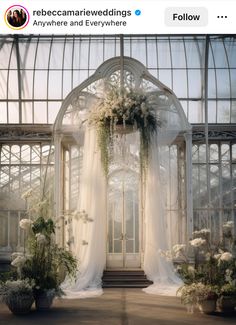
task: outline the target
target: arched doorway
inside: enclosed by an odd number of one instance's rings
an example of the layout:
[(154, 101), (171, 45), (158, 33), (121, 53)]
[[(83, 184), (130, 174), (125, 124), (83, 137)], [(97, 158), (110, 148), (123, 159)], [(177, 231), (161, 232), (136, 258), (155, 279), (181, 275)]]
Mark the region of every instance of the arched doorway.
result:
[[(88, 148), (86, 144), (86, 127), (88, 116), (100, 99), (105, 97), (110, 85), (117, 88), (121, 87), (145, 90), (148, 96), (152, 96), (158, 117), (163, 121), (164, 133), (159, 133), (164, 160), (160, 162), (160, 176), (158, 181), (165, 192), (165, 222), (169, 240), (175, 240), (171, 243), (185, 242), (192, 231), (191, 178), (191, 130), (180, 104), (173, 92), (152, 76), (141, 63), (136, 60), (125, 57), (116, 57), (103, 63), (94, 74), (69, 94), (64, 101), (54, 127), (54, 132), (56, 151), (56, 171), (55, 184), (56, 214), (61, 216), (61, 220), (57, 234), (57, 240), (62, 245), (68, 244), (72, 249), (75, 244), (80, 247), (77, 251), (83, 252), (83, 259), (90, 260), (86, 264), (91, 266), (93, 262), (90, 258), (96, 249), (95, 234), (101, 245), (99, 253), (101, 257), (98, 262), (101, 269), (107, 268), (118, 269), (143, 268), (147, 232), (148, 216), (145, 212), (145, 196), (147, 197), (143, 176), (140, 169), (139, 135), (135, 132), (115, 135), (113, 146), (113, 155), (108, 167), (106, 177), (106, 195), (98, 199), (99, 193), (91, 198), (91, 204), (96, 212), (91, 215), (89, 204), (86, 209), (77, 206), (81, 198), (81, 181), (85, 168), (84, 157)], [(73, 220), (79, 220), (80, 226), (85, 229), (81, 232), (74, 233)], [(94, 208), (94, 200), (103, 205), (103, 209), (98, 210)], [(100, 220), (95, 230), (95, 220), (98, 216)]]

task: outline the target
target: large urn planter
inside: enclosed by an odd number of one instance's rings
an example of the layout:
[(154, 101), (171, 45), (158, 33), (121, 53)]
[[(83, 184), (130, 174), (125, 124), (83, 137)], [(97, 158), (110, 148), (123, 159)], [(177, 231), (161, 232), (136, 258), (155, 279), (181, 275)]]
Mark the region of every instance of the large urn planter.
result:
[(38, 311), (46, 311), (50, 309), (52, 305), (56, 294), (54, 289), (50, 289), (52, 290), (46, 290), (41, 292), (37, 292), (35, 295), (35, 306)]
[(22, 315), (27, 314), (30, 312), (34, 299), (33, 295), (25, 294), (20, 294), (22, 295), (17, 295), (9, 297), (5, 302), (11, 312), (16, 315)]
[(217, 308), (219, 312), (226, 313), (233, 313), (235, 311), (236, 303), (236, 296), (221, 296), (217, 301)]

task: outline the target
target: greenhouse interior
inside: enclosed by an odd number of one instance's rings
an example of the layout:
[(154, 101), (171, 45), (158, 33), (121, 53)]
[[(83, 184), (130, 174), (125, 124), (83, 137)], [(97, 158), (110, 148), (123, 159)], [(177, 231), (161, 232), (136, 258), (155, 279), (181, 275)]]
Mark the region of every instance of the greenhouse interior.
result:
[[(8, 270), (12, 261), (12, 254), (25, 252), (26, 232), (20, 221), (27, 219), (33, 222), (39, 217), (52, 219), (55, 225), (55, 243), (78, 258), (80, 273), (74, 286), (64, 283), (64, 290), (70, 294), (75, 294), (90, 287), (100, 290), (102, 277), (105, 288), (104, 274), (114, 271), (144, 271), (146, 277), (146, 290), (158, 293), (171, 283), (177, 286), (182, 282), (172, 267), (179, 264), (183, 255), (193, 262), (197, 242), (189, 244), (198, 238), (195, 234), (202, 234), (201, 240), (216, 246), (223, 241), (228, 253), (235, 257), (236, 206), (236, 35), (108, 35), (104, 36), (62, 35), (1, 35), (0, 40), (0, 271)], [(177, 253), (172, 264), (164, 258), (173, 246)], [(132, 116), (127, 113), (132, 107), (135, 111)], [(187, 251), (186, 255), (181, 251), (184, 246)]]

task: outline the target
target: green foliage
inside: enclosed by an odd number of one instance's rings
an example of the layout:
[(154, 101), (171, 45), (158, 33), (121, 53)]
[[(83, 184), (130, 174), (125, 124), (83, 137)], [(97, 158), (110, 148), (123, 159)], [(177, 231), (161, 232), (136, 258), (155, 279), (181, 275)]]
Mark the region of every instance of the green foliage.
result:
[(32, 225), (32, 231), (29, 236), (28, 241), (28, 257), (22, 268), (21, 273), (23, 278), (33, 279), (35, 283), (34, 289), (37, 291), (43, 291), (45, 290), (54, 289), (58, 292), (60, 291), (59, 287), (64, 278), (60, 275), (64, 273), (74, 277), (77, 267), (77, 261), (70, 252), (60, 247), (56, 244), (54, 239), (55, 227), (54, 222), (50, 219), (46, 220), (40, 216)]
[(0, 272), (0, 283), (2, 282), (6, 282), (8, 280), (16, 280), (17, 278), (17, 271), (14, 269), (9, 270), (11, 271), (4, 272)]
[(234, 284), (232, 283), (226, 283), (228, 284), (224, 284), (220, 289), (220, 295), (225, 296), (236, 296), (236, 286), (234, 282)]
[(32, 226), (32, 230), (35, 235), (38, 233), (44, 234), (45, 236), (49, 237), (53, 234), (55, 233), (55, 227), (54, 223), (52, 219), (45, 220), (43, 217), (38, 217), (40, 218), (37, 218), (35, 222), (34, 222)]

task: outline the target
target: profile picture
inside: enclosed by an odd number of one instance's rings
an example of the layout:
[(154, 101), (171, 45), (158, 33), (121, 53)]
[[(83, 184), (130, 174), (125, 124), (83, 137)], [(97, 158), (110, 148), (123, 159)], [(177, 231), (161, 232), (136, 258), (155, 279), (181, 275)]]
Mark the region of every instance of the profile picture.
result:
[(5, 21), (8, 26), (9, 27), (13, 29), (21, 29), (26, 27), (29, 21), (29, 14), (28, 10), (24, 7), (20, 5), (13, 5), (6, 10), (5, 15)]

